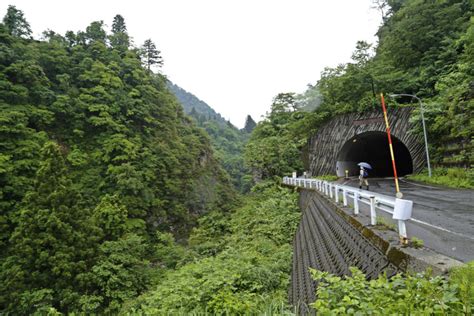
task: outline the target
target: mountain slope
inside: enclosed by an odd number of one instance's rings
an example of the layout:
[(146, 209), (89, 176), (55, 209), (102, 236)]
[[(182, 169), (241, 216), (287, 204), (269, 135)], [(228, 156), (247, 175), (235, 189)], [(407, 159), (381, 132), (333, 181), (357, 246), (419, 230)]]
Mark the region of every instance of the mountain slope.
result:
[(234, 185), (242, 192), (247, 192), (251, 184), (247, 169), (245, 168), (243, 158), (243, 148), (248, 139), (248, 133), (244, 130), (240, 130), (227, 121), (206, 103), (172, 82), (168, 81), (168, 87), (176, 96), (182, 105), (184, 110), (194, 119), (196, 123), (206, 131), (210, 137), (212, 145), (215, 151), (217, 157), (231, 177)]
[[(68, 32), (64, 37), (49, 30), (42, 41), (20, 37), (11, 29), (20, 23), (0, 24), (0, 308), (0, 314), (47, 314), (57, 310), (64, 313), (97, 314), (116, 314), (124, 301), (138, 295), (147, 288), (163, 259), (155, 250), (157, 237), (163, 232), (172, 232), (180, 241), (186, 237), (200, 215), (212, 209), (224, 211), (230, 208), (236, 197), (228, 176), (214, 157), (208, 135), (185, 114), (176, 99), (168, 90), (163, 76), (154, 74), (143, 66), (138, 49), (127, 47), (125, 26), (109, 35), (103, 28), (103, 22), (92, 22), (84, 32)], [(11, 19), (20, 21), (21, 15), (10, 6)], [(123, 39), (116, 47), (112, 37)]]

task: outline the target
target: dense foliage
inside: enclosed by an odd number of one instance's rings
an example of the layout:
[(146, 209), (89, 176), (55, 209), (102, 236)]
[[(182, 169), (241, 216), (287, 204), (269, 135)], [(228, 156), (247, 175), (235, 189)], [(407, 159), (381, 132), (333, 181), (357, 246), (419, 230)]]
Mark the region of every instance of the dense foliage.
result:
[(258, 123), (252, 133), (249, 141), (245, 148), (245, 164), (252, 170), (253, 176), (253, 180), (257, 182), (262, 179), (274, 177), (279, 177), (286, 174), (290, 174), (295, 170), (301, 171), (303, 167), (300, 149), (306, 142), (306, 131), (302, 131), (307, 113), (296, 111), (296, 102), (294, 93), (281, 93), (275, 97), (270, 111), (264, 120)]
[(165, 78), (152, 72), (160, 63), (159, 53), (149, 40), (141, 49), (131, 47), (124, 20), (120, 15), (114, 18), (111, 35), (106, 32), (102, 21), (91, 23), (85, 31), (68, 32), (63, 36), (50, 31), (45, 32), (41, 41), (29, 39), (30, 29), (21, 11), (10, 5), (0, 30), (0, 310), (13, 314), (29, 314), (54, 308), (62, 312), (115, 313), (125, 301), (145, 291), (154, 272), (153, 265), (162, 259), (152, 249), (159, 231), (171, 232), (180, 239), (185, 238), (199, 215), (213, 210), (226, 211), (236, 198), (229, 177), (217, 162), (206, 133), (184, 114), (175, 97), (168, 91)]
[[(411, 93), (423, 98), (434, 158), (437, 164), (468, 166), (472, 163), (474, 55), (473, 3), (468, 0), (421, 1), (417, 0), (376, 1), (384, 15), (384, 22), (378, 31), (379, 43), (374, 55), (370, 45), (358, 41), (352, 62), (324, 70), (320, 80), (303, 94), (281, 93), (275, 99), (264, 121), (257, 124), (249, 117), (244, 131), (239, 131), (204, 104), (190, 97), (189, 118), (169, 89), (174, 89), (163, 75), (153, 73), (164, 63), (154, 42), (147, 40), (140, 48), (132, 47), (123, 16), (117, 15), (113, 20), (111, 32), (107, 32), (102, 21), (93, 22), (83, 31), (61, 35), (47, 30), (40, 41), (31, 39), (31, 29), (22, 12), (13, 6), (9, 7), (0, 28), (0, 314), (171, 314), (206, 313), (257, 314), (279, 312), (289, 313), (286, 296), (291, 264), (291, 243), (299, 218), (295, 193), (279, 188), (270, 182), (257, 184), (242, 206), (229, 213), (236, 197), (231, 182), (245, 192), (250, 186), (241, 152), (251, 130), (251, 135), (244, 154), (247, 167), (252, 170), (254, 182), (303, 170), (302, 154), (307, 138), (335, 114), (378, 108), (377, 93)], [(323, 313), (338, 313), (419, 311), (471, 313), (473, 269), (453, 273), (451, 281), (422, 275), (365, 281), (365, 277), (354, 269), (352, 278), (343, 279), (315, 272), (320, 284), (316, 306)], [(402, 98), (399, 102), (410, 106), (411, 98)], [(420, 120), (415, 110), (414, 121)]]
[(216, 157), (230, 176), (233, 182), (234, 186), (242, 192), (248, 192), (251, 185), (251, 179), (248, 175), (248, 170), (244, 167), (243, 152), (244, 146), (248, 139), (248, 135), (256, 124), (250, 116), (247, 117), (246, 126), (243, 130), (239, 130), (232, 124), (224, 119), (220, 114), (215, 112), (209, 105), (192, 94), (175, 84), (168, 82), (168, 86), (178, 99), (183, 106), (185, 112), (195, 119), (196, 124), (205, 130), (210, 137)]
[(136, 313), (160, 315), (173, 314), (185, 314), (204, 312), (220, 314), (224, 313), (235, 314), (262, 314), (266, 311), (274, 312), (288, 309), (287, 298), (292, 251), (291, 244), (300, 217), (297, 204), (297, 194), (281, 188), (271, 183), (264, 183), (254, 188), (256, 192), (249, 196), (244, 206), (229, 215), (218, 213), (212, 213), (200, 219), (200, 225), (192, 233), (190, 239), (190, 250), (194, 256), (194, 260), (189, 259), (189, 254), (177, 263), (178, 268), (166, 272), (161, 282), (152, 290), (127, 306)]
[(409, 179), (437, 185), (440, 185), (457, 188), (461, 188), (474, 189), (474, 171), (472, 168), (467, 172), (462, 168), (437, 168), (433, 170), (431, 178), (426, 171), (415, 175), (409, 176)]
[(389, 279), (383, 275), (374, 280), (367, 280), (365, 275), (356, 268), (350, 268), (351, 276), (339, 277), (327, 273), (312, 269), (311, 273), (314, 280), (318, 282), (317, 297), (316, 301), (311, 305), (322, 315), (422, 315), (471, 315), (474, 302), (474, 267), (472, 263), (461, 268), (454, 270), (449, 281), (441, 276), (434, 277), (427, 273), (411, 275), (403, 275), (399, 274)]
[[(469, 168), (474, 161), (473, 150), (474, 128), (472, 118), (474, 114), (474, 35), (473, 2), (468, 0), (425, 1), (413, 0), (383, 0), (373, 2), (384, 15), (383, 23), (377, 32), (378, 44), (375, 48), (363, 41), (358, 41), (351, 62), (332, 68), (326, 68), (315, 85), (310, 85), (305, 93), (294, 96), (293, 105), (286, 110), (287, 123), (283, 131), (279, 130), (278, 135), (285, 134), (286, 140), (276, 145), (274, 137), (276, 133), (273, 122), (274, 110), (257, 127), (246, 152), (247, 161), (257, 175), (265, 176), (300, 169), (301, 165), (294, 160), (298, 152), (304, 152), (305, 140), (317, 130), (324, 122), (336, 115), (349, 112), (360, 112), (372, 109), (380, 109), (379, 93), (383, 92), (386, 96), (400, 93), (416, 95), (423, 101), (432, 161), (437, 166)], [(391, 99), (386, 97), (389, 107), (400, 105), (416, 107), (412, 118), (415, 128), (412, 132), (422, 134), (422, 127), (420, 119), (418, 100), (408, 97)], [(257, 144), (273, 152), (266, 152), (264, 158), (251, 153)], [(276, 172), (268, 169), (275, 157), (281, 158)], [(296, 116), (299, 123), (289, 124)], [(281, 152), (292, 153), (289, 157), (284, 157)]]

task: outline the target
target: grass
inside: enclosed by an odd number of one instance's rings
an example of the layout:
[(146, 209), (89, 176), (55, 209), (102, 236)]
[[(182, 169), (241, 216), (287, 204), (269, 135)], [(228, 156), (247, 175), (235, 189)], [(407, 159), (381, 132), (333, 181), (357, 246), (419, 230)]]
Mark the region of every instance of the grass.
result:
[(385, 218), (378, 216), (376, 218), (377, 225), (375, 227), (381, 230), (388, 230), (397, 231), (396, 225), (387, 221)]
[(459, 290), (461, 302), (463, 305), (463, 309), (464, 315), (472, 315), (474, 311), (474, 261), (471, 261), (463, 266), (455, 269), (449, 273), (451, 282), (457, 285)]
[(321, 180), (330, 181), (335, 181), (339, 178), (335, 175), (323, 175), (319, 176), (314, 177)]
[(413, 236), (413, 237), (410, 238), (410, 246), (414, 248), (422, 248), (424, 245), (424, 241), (421, 239)]
[(408, 179), (426, 183), (431, 184), (441, 185), (454, 188), (463, 188), (474, 189), (474, 170), (470, 168), (469, 169), (459, 168), (436, 168), (432, 170), (432, 177), (430, 178), (426, 170), (419, 174), (410, 176), (409, 175)]

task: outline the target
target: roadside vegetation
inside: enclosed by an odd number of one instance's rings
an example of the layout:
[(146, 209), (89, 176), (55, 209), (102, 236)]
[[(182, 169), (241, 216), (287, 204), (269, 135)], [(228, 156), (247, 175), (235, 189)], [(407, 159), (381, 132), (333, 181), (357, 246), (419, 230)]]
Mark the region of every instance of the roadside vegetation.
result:
[(312, 269), (311, 273), (314, 280), (318, 282), (317, 299), (312, 305), (320, 315), (472, 315), (474, 300), (474, 261), (465, 266), (454, 270), (450, 274), (450, 279), (442, 276), (432, 276), (430, 272), (414, 274), (399, 274), (389, 279), (383, 275), (374, 280), (367, 280), (365, 275), (356, 268), (351, 268), (351, 276), (340, 277)]
[[(127, 309), (145, 315), (195, 314), (199, 313), (220, 314), (247, 314), (251, 315), (268, 314), (279, 314), (283, 311), (291, 311), (291, 307), (287, 304), (287, 291), (289, 286), (292, 257), (292, 247), (291, 242), (296, 231), (300, 216), (297, 204), (297, 193), (281, 188), (277, 183), (265, 182), (254, 187), (252, 192), (247, 198), (243, 206), (228, 214), (212, 213), (201, 218), (198, 226), (190, 235), (188, 253), (174, 259), (169, 266), (175, 268), (167, 270), (161, 277), (159, 281), (151, 290), (134, 301), (129, 303)], [(175, 250), (175, 245), (168, 243), (169, 251)]]
[(425, 183), (429, 184), (440, 185), (455, 188), (461, 188), (474, 189), (474, 171), (471, 169), (467, 170), (463, 168), (433, 168), (432, 171), (432, 177), (429, 177), (426, 169), (422, 173), (415, 175), (409, 176), (408, 179)]

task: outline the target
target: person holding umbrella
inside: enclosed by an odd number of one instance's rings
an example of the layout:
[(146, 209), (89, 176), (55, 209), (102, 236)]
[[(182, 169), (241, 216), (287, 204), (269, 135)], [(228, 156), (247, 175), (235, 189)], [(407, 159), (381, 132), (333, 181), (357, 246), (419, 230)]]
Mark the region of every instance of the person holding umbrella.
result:
[(366, 170), (370, 170), (372, 169), (371, 165), (365, 162), (361, 162), (357, 165), (360, 166), (359, 184), (359, 188), (362, 189), (362, 185), (365, 184), (367, 188), (368, 191), (369, 189), (369, 184), (367, 179), (368, 177), (368, 171)]

